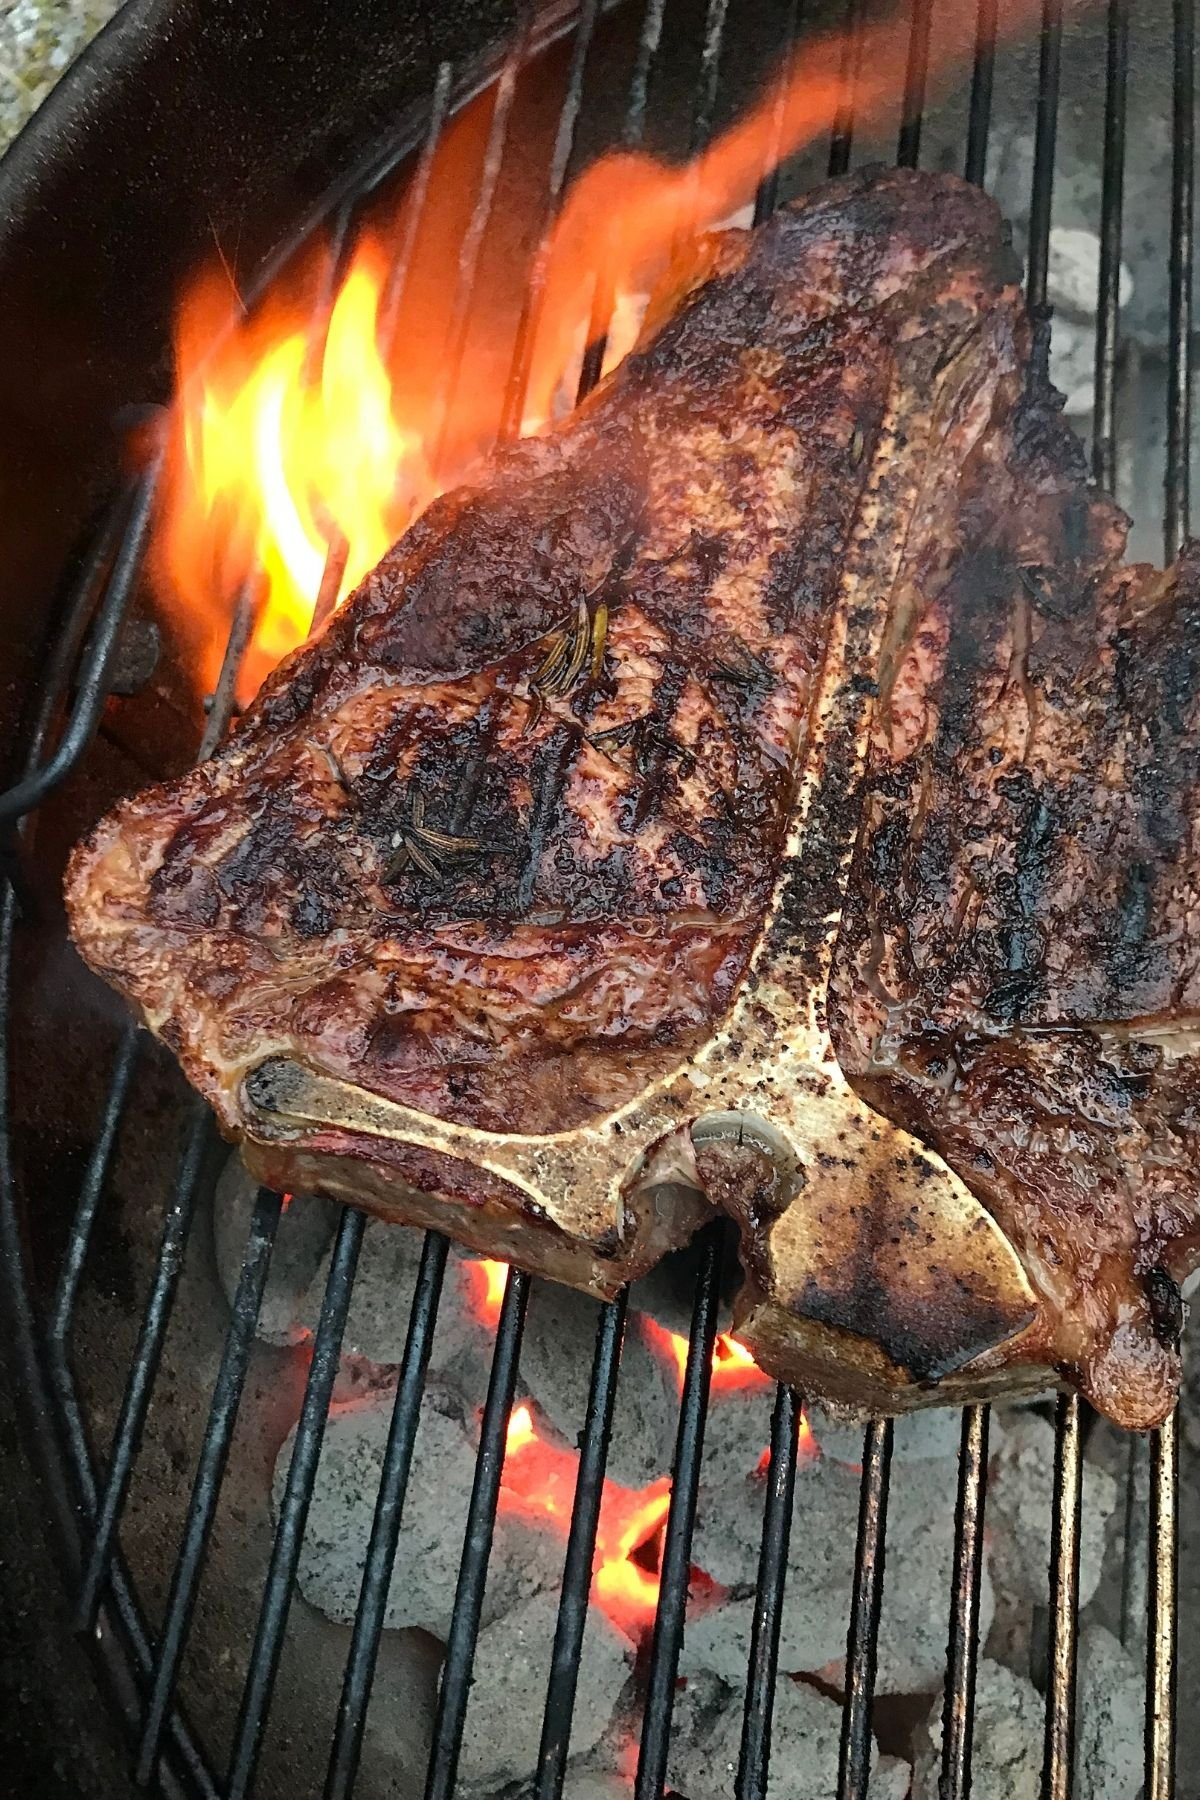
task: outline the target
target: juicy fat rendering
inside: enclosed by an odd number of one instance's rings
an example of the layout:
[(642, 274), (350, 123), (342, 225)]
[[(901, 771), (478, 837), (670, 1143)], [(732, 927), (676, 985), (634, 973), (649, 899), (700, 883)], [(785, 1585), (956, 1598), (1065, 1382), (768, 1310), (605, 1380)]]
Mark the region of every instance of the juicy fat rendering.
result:
[(1034, 1386), (1061, 1372), (1123, 1424), (1161, 1419), (1179, 1382), (1179, 1289), (1198, 1251), (1195, 917), (1198, 601), (1189, 559), (1169, 575), (1122, 567), (1123, 519), (1085, 486), (1079, 453), (1043, 382), (996, 209), (957, 179), (894, 171), (831, 183), (757, 230), (708, 240), (655, 306), (641, 345), (561, 429), (501, 450), (477, 479), (434, 503), (312, 644), (286, 660), (211, 763), (119, 806), (74, 853), (67, 895), (75, 942), (173, 1050), (260, 1177), (293, 1189), (311, 1185), (604, 1294), (645, 1269), (717, 1206), (738, 1220), (745, 1274), (736, 1328), (767, 1368), (849, 1405), (890, 1409)]

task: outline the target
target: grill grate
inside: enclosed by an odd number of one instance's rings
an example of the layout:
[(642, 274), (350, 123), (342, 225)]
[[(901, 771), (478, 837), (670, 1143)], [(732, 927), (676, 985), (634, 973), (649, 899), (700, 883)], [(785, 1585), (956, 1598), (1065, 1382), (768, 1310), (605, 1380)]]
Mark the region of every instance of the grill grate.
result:
[[(137, 1780), (169, 1794), (245, 1797), (254, 1785), (363, 1232), (362, 1214), (341, 1214), (226, 1775), (219, 1777), (177, 1702), (177, 1685), (244, 1386), (282, 1202), (266, 1189), (258, 1192), (160, 1633), (152, 1639), (118, 1537), (213, 1131), (206, 1108), (195, 1102), (122, 1404), (104, 1467), (96, 1463), (69, 1350), (72, 1325), (89, 1243), (139, 1069), (139, 1036), (130, 1026), (117, 1047), (103, 1118), (85, 1172), (53, 1299), (43, 1316), (33, 1300), (12, 1169), (9, 1038), (19, 899), (15, 873), (0, 909), (0, 1253), (14, 1335), (38, 1423), (37, 1440), (78, 1592), (78, 1624), (92, 1636), (111, 1691), (137, 1745)], [(18, 830), (80, 762), (99, 724), (122, 625), (147, 543), (158, 465), (115, 502), (78, 584), (18, 782), (0, 797), (0, 819)], [(325, 1794), (335, 1800), (353, 1792), (449, 1245), (433, 1231), (425, 1239), (328, 1765)], [(703, 1239), (675, 1448), (660, 1595), (647, 1672), (635, 1797), (652, 1800), (664, 1790), (700, 1473), (721, 1270), (721, 1236), (711, 1227)], [(531, 1280), (512, 1270), (501, 1309), (430, 1759), (425, 1800), (453, 1794)], [(561, 1795), (627, 1306), (622, 1294), (599, 1317), (534, 1789), (537, 1800)], [(1194, 124), (1194, 3), (1175, 0), (1165, 552), (1173, 557), (1187, 532)], [(775, 1394), (736, 1795), (747, 1800), (767, 1794), (772, 1708), (803, 1403), (783, 1386)], [(973, 1405), (962, 1418), (940, 1793), (947, 1800), (969, 1795), (990, 1409)], [(1057, 1415), (1043, 1796), (1063, 1800), (1072, 1792), (1083, 1424), (1079, 1400), (1063, 1396)], [(1167, 1800), (1174, 1791), (1178, 1421), (1175, 1417), (1150, 1440), (1145, 1800)], [(877, 1632), (883, 1594), (892, 1425), (880, 1420), (866, 1428), (838, 1790), (839, 1800), (867, 1793)], [(1095, 477), (1111, 487), (1116, 475), (1116, 363), (1130, 0), (1109, 0), (1093, 459)], [(544, 42), (527, 13), (496, 76), (482, 176), (459, 256), (435, 441), (443, 448), (520, 72)], [(1042, 0), (1027, 294), (1035, 319), (1044, 321), (1064, 22), (1062, 0)], [(394, 331), (443, 124), (465, 97), (447, 65), (438, 72), (384, 314)], [(600, 0), (585, 0), (578, 13), (544, 198), (548, 217), (561, 199), (575, 147)], [(998, 0), (978, 0), (964, 166), (969, 180), (983, 180), (993, 95)], [(896, 160), (914, 166), (919, 158), (930, 50), (932, 0), (913, 0)], [(708, 141), (718, 104), (728, 0), (708, 0), (690, 118), (693, 149)], [(667, 0), (648, 0), (642, 16), (622, 135), (627, 147), (643, 142)], [(253, 626), (257, 595), (242, 593), (199, 754), (209, 755), (232, 717), (235, 676)], [(546, 270), (535, 266), (518, 325), (502, 420), (508, 432), (519, 421)], [(579, 396), (599, 379), (612, 298), (600, 269)], [(396, 148), (335, 215), (335, 242), (352, 243), (356, 205), (401, 158)], [(830, 131), (829, 173), (849, 168), (856, 120), (851, 101)], [(867, 4), (849, 0), (844, 71), (854, 89)], [(318, 617), (336, 594), (345, 550), (331, 547)], [(755, 206), (760, 221), (777, 203), (778, 174), (765, 170)], [(797, 0), (779, 9), (786, 52), (799, 25)], [(69, 715), (52, 750), (51, 726), (70, 687)], [(314, 308), (314, 341), (318, 341), (328, 294)]]

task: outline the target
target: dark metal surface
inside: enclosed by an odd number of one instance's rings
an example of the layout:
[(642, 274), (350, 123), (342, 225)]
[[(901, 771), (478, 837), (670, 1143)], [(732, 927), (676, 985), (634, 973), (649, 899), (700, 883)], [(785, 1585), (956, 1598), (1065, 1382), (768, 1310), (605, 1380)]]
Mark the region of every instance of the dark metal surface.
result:
[(837, 1800), (863, 1800), (868, 1788), (872, 1750), (871, 1724), (877, 1656), (877, 1640), (883, 1595), (888, 1499), (894, 1428), (892, 1419), (872, 1421), (865, 1433), (856, 1556), (846, 1657), (846, 1694), (843, 1713)]
[(979, 1650), (980, 1593), (984, 1563), (984, 1512), (987, 1476), (990, 1408), (976, 1405), (964, 1409), (959, 1457), (959, 1479), (955, 1520), (954, 1570), (943, 1719), (940, 1800), (966, 1800), (971, 1791), (971, 1767), (975, 1681)]

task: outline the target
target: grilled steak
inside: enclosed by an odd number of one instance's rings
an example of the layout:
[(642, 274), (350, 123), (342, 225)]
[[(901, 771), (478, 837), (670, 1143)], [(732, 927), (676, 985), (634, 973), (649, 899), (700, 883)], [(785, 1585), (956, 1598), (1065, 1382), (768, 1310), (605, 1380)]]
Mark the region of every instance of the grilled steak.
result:
[(83, 953), (171, 1047), (260, 1177), (452, 1230), (476, 1247), (606, 1294), (647, 1267), (715, 1205), (738, 1218), (744, 1246), (740, 1333), (771, 1370), (852, 1404), (892, 1408), (1040, 1383), (1063, 1369), (1124, 1423), (1161, 1418), (1178, 1377), (1178, 1283), (1196, 1250), (1187, 933), (1195, 739), (1188, 565), (1169, 577), (1120, 568), (1121, 517), (1084, 489), (1076, 450), (1030, 362), (1029, 331), (995, 208), (962, 182), (901, 172), (831, 183), (756, 232), (709, 240), (674, 282), (637, 350), (560, 430), (500, 451), (477, 481), (435, 502), (311, 646), (286, 660), (215, 758), (183, 780), (125, 802), (76, 850), (67, 881), (73, 933)]

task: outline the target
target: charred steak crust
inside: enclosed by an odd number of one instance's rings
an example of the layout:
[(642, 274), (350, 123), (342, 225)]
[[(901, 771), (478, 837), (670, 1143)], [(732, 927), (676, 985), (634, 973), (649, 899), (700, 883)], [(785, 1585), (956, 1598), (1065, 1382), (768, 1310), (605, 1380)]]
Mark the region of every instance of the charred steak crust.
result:
[[(1169, 576), (1120, 568), (1121, 517), (1086, 489), (1077, 449), (1029, 362), (1028, 330), (1003, 229), (992, 203), (954, 178), (864, 171), (808, 196), (755, 233), (712, 239), (655, 314), (663, 321), (564, 427), (499, 451), (473, 480), (433, 504), (312, 644), (285, 660), (211, 763), (119, 806), (74, 853), (66, 883), (73, 934), (87, 960), (138, 1007), (263, 1175), (286, 1186), (304, 1180), (393, 1216), (434, 1223), (529, 1266), (607, 1292), (695, 1228), (697, 1185), (739, 1219), (763, 1359), (852, 1401), (880, 1405), (873, 1356), (914, 1384), (967, 1365), (967, 1393), (1056, 1364), (1126, 1423), (1162, 1416), (1178, 1377), (1178, 1283), (1195, 1254), (1188, 938), (1195, 749), (1191, 561)], [(816, 1286), (786, 1266), (787, 1204), (769, 1220), (737, 1197), (762, 1183), (686, 1146), (692, 1113), (668, 1081), (696, 1061), (758, 978), (762, 955), (781, 957), (855, 1090), (957, 1172), (1016, 1245), (1036, 1294), (945, 1291), (926, 1318), (895, 1254), (888, 1195), (868, 1184), (860, 1256)], [(388, 1107), (490, 1135), (565, 1133), (603, 1118), (619, 1140), (622, 1112), (658, 1083), (670, 1145), (642, 1161), (661, 1185), (610, 1215), (548, 1218), (529, 1188), (387, 1139)], [(351, 1096), (346, 1126), (274, 1138), (246, 1115), (246, 1077), (273, 1058)], [(848, 564), (888, 619), (882, 646), (850, 680), (845, 730), (813, 734), (831, 640), (872, 642), (862, 599), (843, 617)], [(804, 854), (787, 851), (798, 792), (821, 745)], [(876, 717), (865, 783), (852, 720)], [(895, 465), (880, 503), (879, 459)]]

